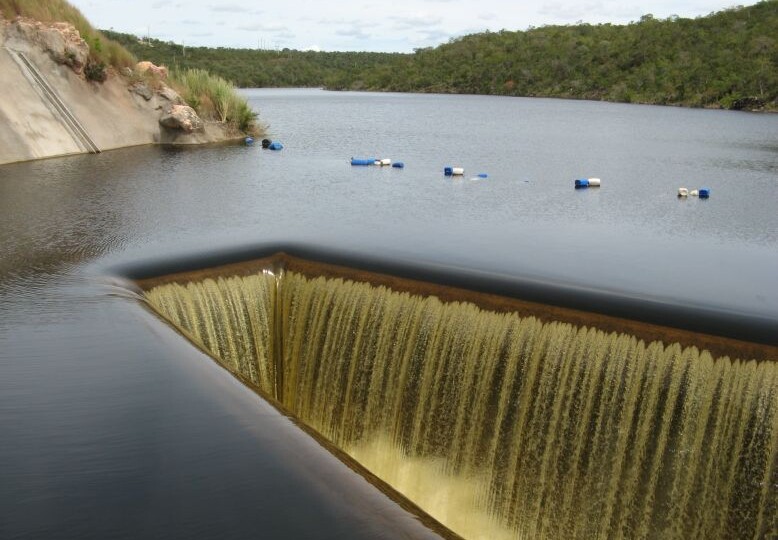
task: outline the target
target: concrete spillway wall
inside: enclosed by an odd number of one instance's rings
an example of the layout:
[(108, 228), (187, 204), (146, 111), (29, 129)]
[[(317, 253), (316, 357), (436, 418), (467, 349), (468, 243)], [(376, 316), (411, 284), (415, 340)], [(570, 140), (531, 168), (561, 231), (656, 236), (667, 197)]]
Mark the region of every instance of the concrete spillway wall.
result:
[(238, 377), (463, 538), (581, 538), (623, 536), (638, 538), (752, 538), (769, 536), (778, 499), (770, 486), (778, 456), (778, 368), (776, 348), (627, 321), (277, 255), (266, 259), (139, 280), (146, 303), (194, 343)]

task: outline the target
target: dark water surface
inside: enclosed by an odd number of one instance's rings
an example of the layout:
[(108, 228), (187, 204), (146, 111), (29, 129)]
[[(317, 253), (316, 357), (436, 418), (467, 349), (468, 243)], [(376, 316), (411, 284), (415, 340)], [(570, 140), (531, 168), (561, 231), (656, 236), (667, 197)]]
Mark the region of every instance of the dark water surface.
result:
[[(293, 425), (160, 323), (111, 277), (107, 269), (121, 263), (268, 242), (295, 242), (413, 264), (460, 269), (485, 276), (517, 276), (747, 315), (778, 325), (778, 116), (539, 99), (257, 90), (246, 92), (285, 149), (277, 153), (239, 146), (182, 149), (144, 148), (0, 166), (0, 538), (264, 537), (269, 538), (415, 537), (423, 533), (412, 518), (329, 455)], [(349, 157), (386, 157), (405, 162), (405, 170), (350, 167)], [(677, 187), (711, 187), (710, 200), (676, 200)], [(573, 179), (584, 176), (602, 177), (601, 189), (572, 190)], [(463, 178), (443, 178), (445, 165), (465, 167)], [(472, 179), (483, 171), (489, 179)]]

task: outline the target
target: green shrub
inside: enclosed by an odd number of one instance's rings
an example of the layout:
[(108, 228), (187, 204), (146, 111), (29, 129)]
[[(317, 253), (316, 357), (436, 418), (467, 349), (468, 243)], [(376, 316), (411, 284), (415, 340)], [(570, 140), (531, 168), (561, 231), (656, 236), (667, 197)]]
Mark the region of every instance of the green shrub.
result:
[(202, 69), (189, 69), (181, 71), (173, 71), (170, 76), (170, 82), (183, 98), (203, 119), (221, 122), (231, 125), (243, 132), (257, 134), (261, 132), (261, 127), (256, 123), (257, 114), (250, 107), (245, 99), (237, 93), (235, 86), (230, 82), (218, 76), (213, 75)]
[(102, 62), (97, 62), (90, 60), (87, 64), (84, 70), (84, 74), (88, 80), (98, 82), (104, 82), (107, 78), (107, 72), (105, 64)]

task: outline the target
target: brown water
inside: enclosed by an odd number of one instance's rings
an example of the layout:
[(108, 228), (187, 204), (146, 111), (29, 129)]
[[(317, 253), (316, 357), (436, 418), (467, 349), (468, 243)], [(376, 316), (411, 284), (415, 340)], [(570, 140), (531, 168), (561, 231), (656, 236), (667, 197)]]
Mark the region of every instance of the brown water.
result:
[[(694, 347), (640, 341), (636, 337), (558, 322), (542, 322), (529, 315), (489, 312), (469, 303), (444, 303), (437, 299), (341, 279), (265, 273), (159, 286), (145, 294), (149, 304), (230, 370), (243, 376), (445, 525), (466, 538), (708, 538), (763, 537), (774, 531), (778, 494), (772, 483), (778, 471), (778, 363), (714, 357)], [(279, 352), (282, 356), (279, 377), (272, 375)]]

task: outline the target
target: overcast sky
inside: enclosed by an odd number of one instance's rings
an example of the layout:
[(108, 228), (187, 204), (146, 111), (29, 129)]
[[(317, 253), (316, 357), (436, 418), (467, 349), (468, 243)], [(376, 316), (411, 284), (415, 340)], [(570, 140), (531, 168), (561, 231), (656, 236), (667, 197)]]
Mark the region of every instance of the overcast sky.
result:
[(375, 1), (337, 0), (283, 0), (275, 2), (241, 2), (234, 0), (94, 0), (71, 0), (95, 26), (195, 46), (280, 49), (285, 48), (336, 51), (386, 51), (411, 52), (415, 48), (437, 45), (457, 36), (488, 30), (524, 30), (531, 26), (608, 22), (622, 24), (637, 20), (648, 12), (661, 19), (673, 15), (695, 17), (737, 5), (720, 0), (682, 0), (649, 2), (634, 0), (586, 0), (582, 2), (563, 0), (391, 0)]

